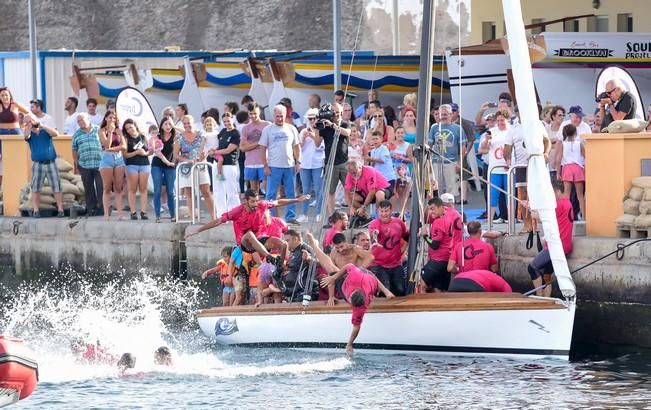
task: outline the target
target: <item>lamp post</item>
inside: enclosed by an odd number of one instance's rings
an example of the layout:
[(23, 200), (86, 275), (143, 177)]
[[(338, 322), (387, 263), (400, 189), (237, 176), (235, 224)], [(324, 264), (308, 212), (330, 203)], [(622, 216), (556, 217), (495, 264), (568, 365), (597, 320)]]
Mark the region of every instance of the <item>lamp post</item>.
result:
[(36, 32), (34, 15), (33, 10), (33, 0), (28, 0), (28, 16), (29, 34), (30, 52), (30, 56), (32, 72), (32, 98), (35, 99), (37, 98), (37, 56), (38, 51), (37, 49)]

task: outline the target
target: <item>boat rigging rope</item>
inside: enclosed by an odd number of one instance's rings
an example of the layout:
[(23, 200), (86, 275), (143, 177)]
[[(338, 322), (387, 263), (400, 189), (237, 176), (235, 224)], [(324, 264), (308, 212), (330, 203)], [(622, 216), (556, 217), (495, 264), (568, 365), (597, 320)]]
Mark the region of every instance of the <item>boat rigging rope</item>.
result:
[[(625, 244), (623, 243), (618, 243), (615, 250), (608, 253), (598, 258), (593, 260), (586, 264), (578, 268), (571, 271), (570, 274), (574, 275), (573, 274), (582, 270), (607, 258), (613, 255), (616, 255), (616, 259), (620, 261), (624, 258), (625, 254), (624, 250), (631, 246), (642, 242), (651, 241), (651, 238), (641, 238)], [(552, 281), (548, 283), (544, 284), (525, 293), (524, 292), (524, 296), (528, 296), (533, 294), (537, 291), (545, 288), (550, 285), (557, 279), (554, 277)]]
[[(334, 133), (333, 140), (330, 151), (328, 155), (328, 162), (325, 171), (325, 178), (323, 179), (322, 192), (329, 196), (329, 188), (331, 184), (335, 158), (341, 130), (337, 128)], [(361, 28), (362, 19), (365, 8), (366, 1), (364, 1), (360, 9), (360, 15), (358, 21), (357, 31), (351, 53), (351, 57), (346, 84), (344, 91), (344, 102), (348, 94), (350, 79), (358, 45)], [(307, 281), (306, 285), (303, 289), (303, 307), (306, 308), (311, 300), (312, 290), (318, 265), (315, 257), (310, 263), (308, 271)], [(320, 221), (325, 223), (326, 219), (327, 205), (321, 207)], [(323, 225), (319, 222), (318, 232), (315, 236), (319, 242), (323, 232)]]

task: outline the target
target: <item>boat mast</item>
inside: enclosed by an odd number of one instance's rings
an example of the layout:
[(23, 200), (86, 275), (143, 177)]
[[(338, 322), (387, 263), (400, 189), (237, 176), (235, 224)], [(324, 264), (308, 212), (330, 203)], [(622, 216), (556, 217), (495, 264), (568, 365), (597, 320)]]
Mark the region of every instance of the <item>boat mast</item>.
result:
[(563, 250), (555, 214), (556, 202), (543, 154), (544, 150), (543, 137), (545, 131), (539, 117), (535, 92), (529, 52), (521, 10), (520, 0), (502, 0), (503, 12), (508, 38), (510, 59), (515, 86), (515, 94), (528, 153), (530, 157), (527, 169), (527, 190), (531, 209), (538, 211), (542, 224), (555, 272), (561, 292), (565, 298), (574, 298), (576, 289), (568, 268), (566, 259)]
[(341, 0), (333, 0), (333, 49), (334, 71), (334, 83), (333, 81), (334, 88), (333, 92), (341, 89), (341, 38), (340, 34), (341, 10)]
[[(420, 65), (420, 73), (417, 102), (417, 124), (416, 150), (413, 152), (418, 164), (423, 165), (422, 161), (425, 147), (425, 137), (428, 133), (427, 127), (430, 109), (433, 54), (433, 37), (432, 24), (434, 17), (434, 12), (433, 1), (424, 0), (423, 3), (423, 18), (421, 34)], [(419, 191), (419, 184), (413, 184), (411, 193), (412, 197), (412, 206), (410, 226), (410, 235), (408, 253), (408, 272), (413, 272), (415, 265), (418, 249), (418, 242), (421, 216), (419, 210), (419, 201), (421, 201), (421, 194)]]

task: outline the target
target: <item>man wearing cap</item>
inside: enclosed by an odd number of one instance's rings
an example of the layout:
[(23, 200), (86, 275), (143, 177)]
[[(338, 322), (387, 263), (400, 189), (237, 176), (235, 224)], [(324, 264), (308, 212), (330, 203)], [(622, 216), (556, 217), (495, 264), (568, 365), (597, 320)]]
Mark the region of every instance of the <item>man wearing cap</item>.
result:
[(565, 126), (571, 123), (576, 127), (578, 137), (582, 138), (583, 135), (592, 133), (590, 126), (583, 120), (585, 115), (581, 107), (577, 105), (578, 106), (571, 106), (569, 110), (569, 119), (562, 122), (560, 126), (560, 134), (562, 135), (563, 130)]
[[(335, 202), (335, 194), (339, 183), (345, 184), (347, 172), (348, 150), (348, 139), (351, 133), (351, 126), (349, 122), (342, 119), (343, 108), (341, 104), (335, 103), (330, 107), (334, 113), (334, 117), (332, 121), (326, 120), (321, 120), (323, 128), (314, 128), (314, 139), (316, 146), (320, 146), (323, 140), (325, 147), (325, 170), (327, 175), (331, 155), (334, 155), (334, 161), (331, 173), (330, 187), (328, 187), (327, 208), (328, 216), (334, 212)], [(335, 144), (335, 137), (338, 133), (338, 137)], [(325, 104), (322, 109), (329, 107)]]
[(56, 125), (54, 119), (48, 114), (43, 111), (43, 101), (40, 99), (30, 100), (30, 108), (31, 112), (35, 115), (39, 123), (47, 128), (56, 129)]
[(450, 193), (445, 193), (440, 196), (445, 208), (444, 218), (446, 218), (450, 228), (448, 232), (452, 236), (452, 241), (450, 247), (453, 248), (458, 244), (462, 242), (464, 229), (463, 220), (461, 215), (455, 207), (455, 201), (454, 196)]
[[(605, 93), (608, 94), (608, 98), (601, 99), (599, 103), (599, 108), (603, 121), (602, 127), (605, 128), (613, 121), (631, 119), (635, 118), (636, 110), (636, 102), (631, 93), (624, 90), (621, 81), (616, 78), (607, 82), (605, 88)], [(578, 131), (579, 137), (582, 133)]]

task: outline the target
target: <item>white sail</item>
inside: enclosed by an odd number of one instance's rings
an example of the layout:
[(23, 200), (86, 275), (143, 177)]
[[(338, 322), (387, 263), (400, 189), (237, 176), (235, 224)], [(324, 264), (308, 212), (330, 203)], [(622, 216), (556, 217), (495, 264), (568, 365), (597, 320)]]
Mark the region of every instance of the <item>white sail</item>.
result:
[(181, 91), (179, 94), (179, 103), (183, 103), (187, 104), (189, 113), (194, 117), (195, 121), (200, 121), (200, 116), (206, 110), (205, 105), (195, 77), (193, 71), (190, 59), (186, 56), (184, 59), (184, 68), (185, 74), (184, 83)]
[(575, 286), (569, 271), (566, 259), (563, 250), (555, 214), (556, 202), (543, 154), (544, 150), (542, 136), (544, 132), (538, 113), (529, 53), (520, 4), (520, 0), (503, 0), (502, 4), (509, 44), (511, 66), (515, 84), (515, 92), (525, 137), (527, 149), (530, 156), (527, 172), (529, 202), (531, 207), (539, 213), (560, 290), (565, 298), (574, 298), (576, 291)]

